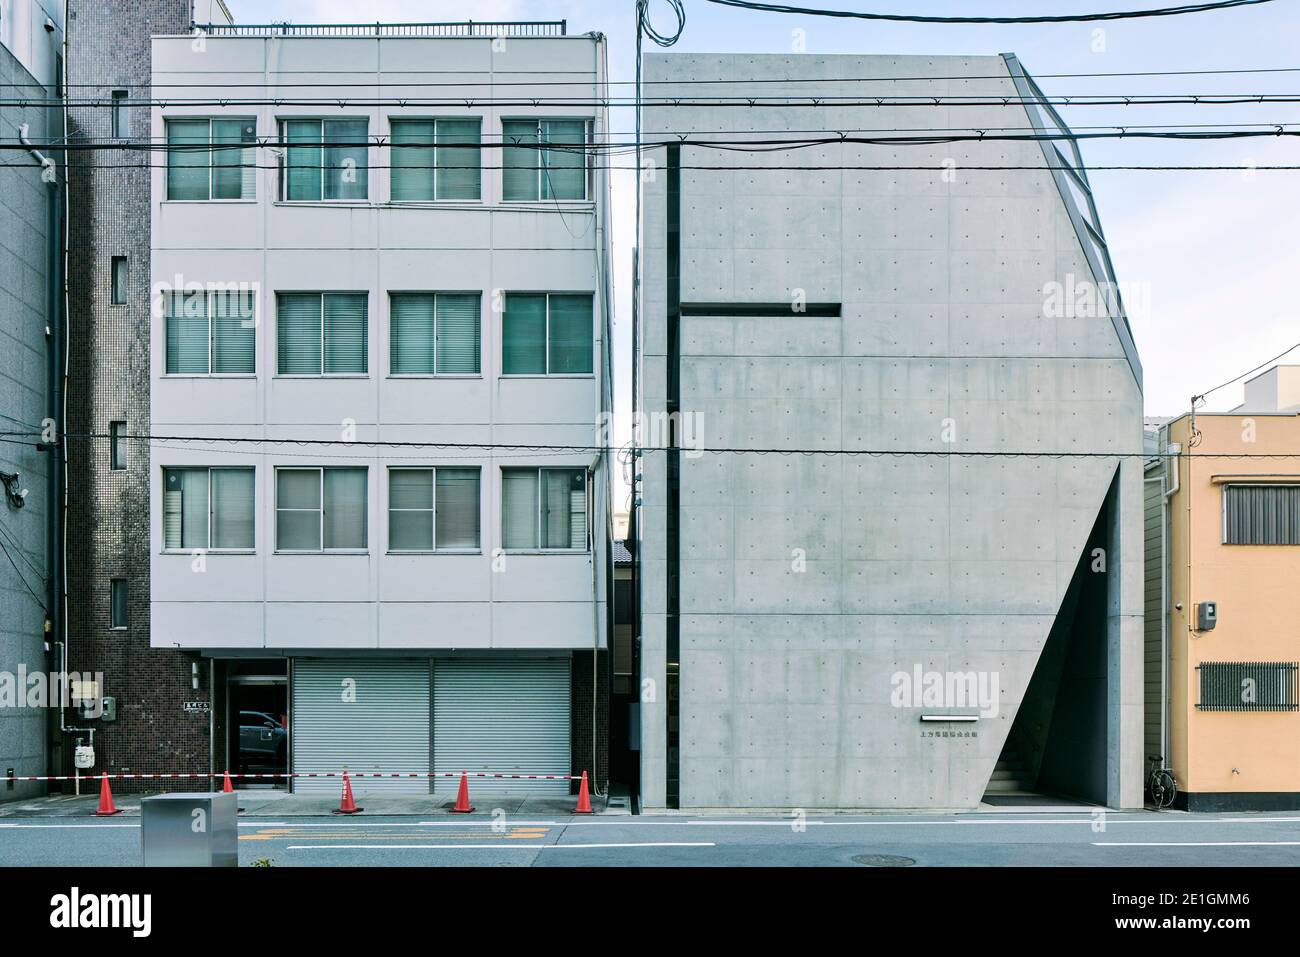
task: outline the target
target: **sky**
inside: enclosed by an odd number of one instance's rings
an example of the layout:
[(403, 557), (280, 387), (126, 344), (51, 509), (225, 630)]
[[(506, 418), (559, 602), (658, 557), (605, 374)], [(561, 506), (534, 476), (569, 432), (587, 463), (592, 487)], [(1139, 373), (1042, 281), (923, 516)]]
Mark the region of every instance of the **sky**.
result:
[[(1095, 171), (1089, 175), (1121, 290), (1137, 289), (1148, 307), (1129, 317), (1144, 368), (1146, 413), (1167, 416), (1186, 411), (1190, 399), (1300, 343), (1300, 240), (1300, 171)], [(1300, 72), (1211, 76), (1052, 77), (1047, 74), (1300, 67), (1300, 4), (1294, 0), (1178, 17), (1098, 23), (1027, 25), (891, 24), (739, 10), (696, 0), (684, 0), (688, 20), (674, 51), (792, 53), (797, 30), (808, 54), (985, 55), (1014, 52), (1048, 95), (1131, 94), (1294, 93), (1300, 86)], [(599, 31), (608, 37), (611, 80), (631, 80), (634, 75), (635, 0), (475, 0), (455, 2), (311, 0), (225, 0), (237, 22), (402, 22), (566, 19), (569, 33)], [(1300, 140), (1267, 138), (1220, 141), (1093, 140), (1081, 146), (1087, 165), (1300, 164)], [(1300, 104), (1060, 107), (1070, 126), (1300, 123)], [(1002, 0), (790, 0), (798, 5), (944, 16), (1054, 14), (1144, 9), (1168, 5), (1164, 0), (1075, 0), (1031, 3)], [(614, 174), (615, 304), (615, 369), (625, 370), (630, 352), (630, 276), (635, 176)], [(1227, 410), (1242, 401), (1240, 382), (1210, 395), (1206, 409)], [(651, 19), (665, 31), (674, 25), (668, 2), (651, 0)], [(613, 110), (610, 124), (617, 133), (633, 130), (631, 110)], [(621, 375), (618, 388), (621, 410), (627, 410), (627, 379)], [(1300, 349), (1288, 361), (1300, 363)]]

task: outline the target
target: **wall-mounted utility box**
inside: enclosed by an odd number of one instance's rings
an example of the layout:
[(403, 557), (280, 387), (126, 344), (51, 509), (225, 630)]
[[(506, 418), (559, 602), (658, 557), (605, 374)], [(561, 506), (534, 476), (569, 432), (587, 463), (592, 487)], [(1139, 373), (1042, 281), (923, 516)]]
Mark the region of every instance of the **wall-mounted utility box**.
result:
[(1217, 602), (1213, 601), (1205, 601), (1197, 604), (1197, 627), (1199, 631), (1209, 631), (1215, 628), (1217, 621)]

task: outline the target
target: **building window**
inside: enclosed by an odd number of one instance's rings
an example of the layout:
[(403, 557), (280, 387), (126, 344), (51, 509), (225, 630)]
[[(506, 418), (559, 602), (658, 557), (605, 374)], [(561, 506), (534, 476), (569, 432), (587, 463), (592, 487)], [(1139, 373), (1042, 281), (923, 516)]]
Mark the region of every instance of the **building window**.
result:
[(277, 336), (278, 372), (282, 375), (365, 375), (368, 371), (368, 296), (364, 293), (283, 293), (278, 295), (278, 319)]
[(481, 295), (454, 293), (393, 293), (390, 298), (390, 373), (394, 375), (480, 374), (480, 329)]
[(593, 308), (591, 295), (529, 294), (506, 294), (502, 334), (502, 370), (504, 375), (541, 375), (590, 374), (593, 370)]
[(169, 200), (250, 200), (256, 197), (256, 121), (248, 118), (231, 120), (201, 119), (168, 120), (166, 124), (167, 142), (167, 196)]
[(124, 139), (130, 137), (130, 119), (128, 102), (128, 90), (112, 90), (111, 95), (112, 137), (116, 139)]
[(480, 469), (440, 467), (436, 469), (394, 468), (389, 470), (389, 551), (474, 550), (480, 546)]
[(502, 469), (502, 546), (509, 550), (587, 550), (587, 479), (585, 469), (528, 468), (524, 469)]
[(126, 256), (113, 256), (111, 261), (110, 303), (114, 305), (122, 305), (127, 303), (128, 277), (128, 261)]
[(365, 550), (367, 546), (367, 469), (344, 467), (327, 468), (279, 468), (276, 474), (276, 550), (290, 552), (352, 551)]
[(368, 122), (365, 118), (332, 120), (286, 120), (281, 122), (281, 138), (286, 144), (286, 154), (282, 169), (281, 196), (288, 201), (366, 200), (368, 196)]
[(213, 468), (191, 467), (187, 468), (164, 468), (163, 515), (164, 549), (171, 550), (209, 549), (218, 550), (250, 550), (254, 549), (255, 471), (249, 467)]
[(1300, 485), (1225, 485), (1223, 492), (1223, 540), (1225, 544), (1246, 545), (1300, 545)]
[(1300, 709), (1300, 696), (1297, 692), (1297, 675), (1300, 670), (1300, 664), (1293, 662), (1204, 662), (1197, 666), (1200, 680), (1200, 700), (1196, 707), (1200, 710), (1215, 711), (1295, 711)]
[(128, 603), (129, 594), (127, 579), (115, 578), (110, 580), (110, 628), (118, 630), (129, 628)]
[(210, 291), (200, 290), (162, 292), (165, 329), (165, 372), (170, 375), (250, 375), (255, 373), (256, 319), (256, 290), (235, 289)]
[(477, 200), (481, 198), (480, 143), (480, 120), (395, 120), (391, 121), (392, 135), (392, 173), (391, 198), (393, 202), (444, 200)]
[(110, 470), (125, 470), (128, 466), (128, 448), (127, 423), (123, 421), (111, 421), (110, 426)]
[(506, 201), (587, 200), (587, 120), (507, 120), (502, 123), (503, 163), (503, 197)]

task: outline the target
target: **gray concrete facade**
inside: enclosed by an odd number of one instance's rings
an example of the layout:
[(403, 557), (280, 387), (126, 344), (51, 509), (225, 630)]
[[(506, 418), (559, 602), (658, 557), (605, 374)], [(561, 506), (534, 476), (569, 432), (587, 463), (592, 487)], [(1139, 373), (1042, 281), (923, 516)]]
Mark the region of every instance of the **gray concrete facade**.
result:
[[(10, 694), (0, 694), (0, 801), (31, 797), (45, 792), (38, 782), (5, 783), (3, 777), (45, 774), (47, 759), (46, 712), (35, 702), (25, 699), (18, 679), (20, 667), (30, 672), (45, 671), (44, 627), (48, 597), (50, 488), (48, 471), (58, 459), (37, 449), (32, 439), (0, 443), (0, 472), (17, 476), (16, 488), (29, 490), (20, 508), (0, 494), (0, 582), (0, 681), (11, 680)], [(11, 150), (4, 153), (0, 197), (0, 430), (38, 434), (49, 411), (49, 342), (46, 328), (57, 319), (50, 315), (50, 213), (57, 185), (44, 182), (42, 164), (28, 152)], [(0, 140), (17, 143), (23, 124), (30, 142), (46, 143), (48, 111), (39, 105), (0, 110)], [(6, 47), (0, 46), (0, 84), (8, 89), (25, 88), (37, 102), (49, 95)]]
[[(642, 798), (645, 807), (966, 808), (980, 802), (1051, 636), (1063, 701), (1052, 727), (1027, 714), (1021, 731), (1051, 744), (1054, 771), (1112, 808), (1140, 806), (1142, 786), (1142, 373), (1117, 298), (1107, 294), (1109, 263), (1082, 172), (1076, 197), (1053, 177), (1043, 143), (991, 140), (928, 145), (842, 143), (754, 153), (680, 146), (680, 408), (688, 432), (705, 448), (817, 450), (817, 455), (681, 454), (679, 508), (679, 750), (670, 755), (666, 712), (670, 693), (670, 496), (666, 453), (645, 452), (642, 509)], [(799, 131), (984, 129), (1052, 124), (1021, 106), (838, 106), (834, 97), (1020, 96), (1015, 58), (652, 54), (644, 66), (655, 97), (684, 97), (687, 103), (646, 110), (645, 139), (817, 137)], [(664, 414), (671, 393), (668, 150), (647, 149), (642, 237), (642, 411)], [(996, 707), (971, 722), (950, 722), (979, 708), (898, 699), (895, 677), (915, 671), (997, 680)], [(820, 106), (692, 107), (693, 80), (735, 80), (707, 88), (720, 96), (822, 97)], [(1078, 301), (1073, 291), (1091, 282), (1102, 295), (1096, 307)], [(1095, 635), (1097, 656), (1086, 661), (1075, 634)], [(974, 452), (1041, 453), (1062, 457), (984, 457)], [(1020, 172), (966, 169), (974, 165), (1031, 167)], [(768, 306), (766, 314), (744, 314), (744, 304)], [(836, 308), (799, 313), (799, 302)], [(1054, 696), (1034, 695), (1050, 716)], [(832, 454), (841, 450), (886, 451), (884, 455)], [(679, 768), (677, 803), (667, 779)]]

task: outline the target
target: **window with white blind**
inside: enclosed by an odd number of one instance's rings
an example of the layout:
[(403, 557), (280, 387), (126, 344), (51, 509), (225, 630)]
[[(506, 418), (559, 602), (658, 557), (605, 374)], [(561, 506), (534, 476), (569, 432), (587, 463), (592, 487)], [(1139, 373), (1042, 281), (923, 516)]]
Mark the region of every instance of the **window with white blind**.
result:
[(238, 119), (179, 119), (166, 121), (167, 151), (167, 199), (172, 200), (251, 200), (256, 198), (256, 124), (253, 118)]
[(330, 120), (310, 119), (281, 121), (281, 139), (287, 144), (281, 172), (281, 198), (290, 201), (365, 201), (368, 195), (368, 120), (364, 118)]
[(480, 545), (480, 469), (467, 467), (403, 468), (389, 469), (389, 550), (393, 552), (414, 552), (440, 550), (477, 550)]
[(502, 547), (507, 550), (538, 550), (585, 551), (588, 547), (587, 475), (585, 469), (551, 468), (507, 468), (502, 470)]
[(368, 296), (364, 293), (279, 293), (277, 297), (277, 370), (280, 375), (365, 375), (368, 371)]
[(168, 550), (208, 549), (213, 550), (252, 550), (254, 546), (255, 502), (255, 470), (250, 467), (185, 467), (163, 469), (163, 530), (164, 548)]
[(390, 375), (478, 375), (481, 367), (480, 342), (481, 293), (415, 293), (391, 293), (390, 302)]
[(481, 121), (473, 119), (392, 119), (391, 200), (397, 202), (448, 200), (479, 200), (481, 196)]
[(165, 372), (169, 375), (253, 375), (255, 371), (257, 293), (255, 289), (225, 289), (174, 291), (162, 293), (165, 334)]
[(503, 120), (502, 127), (503, 198), (507, 201), (582, 200), (588, 199), (587, 120), (530, 119), (526, 120)]
[(346, 467), (303, 468), (292, 467), (276, 469), (276, 551), (288, 552), (364, 551), (367, 547), (367, 472), (366, 468)]
[(507, 293), (502, 322), (502, 372), (506, 375), (560, 375), (591, 374), (593, 370), (593, 302), (591, 294)]
[(1300, 485), (1232, 485), (1223, 487), (1223, 540), (1225, 544), (1244, 545), (1300, 545)]

